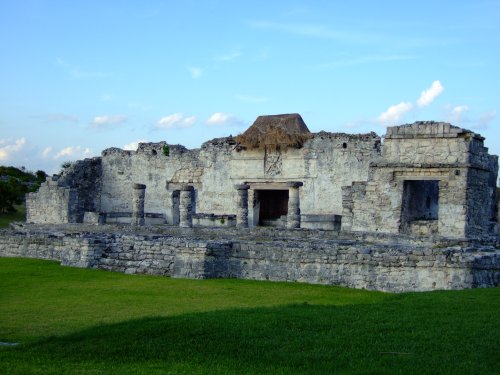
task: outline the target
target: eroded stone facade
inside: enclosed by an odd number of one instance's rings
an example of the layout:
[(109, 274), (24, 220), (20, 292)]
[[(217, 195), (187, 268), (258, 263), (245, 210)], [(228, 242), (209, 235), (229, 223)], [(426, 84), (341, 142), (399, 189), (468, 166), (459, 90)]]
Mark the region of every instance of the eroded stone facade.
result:
[[(39, 191), (28, 196), (28, 223), (80, 223), (86, 218), (97, 222), (178, 225), (189, 227), (193, 225), (255, 227), (263, 224), (283, 227), (354, 231), (366, 231), (420, 235), (435, 234), (448, 237), (472, 237), (496, 235), (498, 231), (498, 209), (495, 198), (498, 167), (498, 156), (489, 155), (480, 135), (445, 123), (418, 122), (408, 125), (389, 127), (382, 143), (380, 137), (374, 133), (355, 135), (321, 132), (308, 135), (301, 147), (252, 149), (245, 149), (232, 137), (216, 139), (205, 143), (200, 149), (189, 150), (179, 145), (168, 145), (164, 142), (140, 144), (136, 152), (113, 148), (104, 150), (101, 157), (78, 162), (58, 178), (50, 177)], [(143, 207), (138, 219), (138, 198)], [(143, 190), (137, 190), (136, 186), (144, 186)]]
[(360, 231), (379, 231), (387, 233), (436, 234), (448, 237), (475, 237), (495, 235), (498, 230), (496, 215), (496, 182), (498, 170), (498, 156), (488, 155), (488, 150), (483, 145), (484, 138), (474, 133), (445, 123), (418, 122), (411, 125), (390, 127), (385, 137), (381, 157), (370, 164), (368, 180), (355, 182), (349, 187), (343, 187), (344, 214), (342, 225), (345, 230)]
[[(48, 178), (38, 191), (27, 195), (27, 225), (0, 236), (0, 256), (24, 256), (58, 260), (67, 265), (99, 268), (129, 273), (146, 273), (195, 278), (232, 277), (263, 280), (299, 281), (392, 291), (412, 291), (496, 286), (500, 284), (500, 246), (498, 234), (499, 211), (496, 199), (498, 157), (489, 154), (480, 135), (445, 123), (421, 122), (388, 128), (383, 142), (377, 134), (310, 133), (299, 115), (278, 115), (258, 118), (258, 126), (243, 137), (214, 139), (193, 150), (164, 143), (141, 143), (135, 152), (113, 148), (104, 150), (101, 157), (79, 161), (61, 175)], [(257, 140), (251, 148), (239, 143), (238, 139)], [(272, 132), (273, 123), (282, 126), (266, 138), (261, 129)]]

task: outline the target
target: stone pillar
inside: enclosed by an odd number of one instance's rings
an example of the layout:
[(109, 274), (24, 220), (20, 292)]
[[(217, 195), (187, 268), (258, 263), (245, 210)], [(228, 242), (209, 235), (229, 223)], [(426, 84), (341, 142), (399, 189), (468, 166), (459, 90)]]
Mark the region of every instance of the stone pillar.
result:
[(237, 210), (237, 228), (248, 228), (248, 193), (249, 185), (245, 184), (239, 184), (234, 186), (236, 187), (238, 193)]
[(146, 185), (142, 184), (134, 183), (133, 188), (132, 220), (131, 224), (134, 225), (142, 226), (145, 224), (144, 213), (145, 193)]
[(497, 229), (496, 234), (499, 235), (500, 235), (500, 204), (498, 204), (497, 209)]
[(352, 227), (353, 217), (353, 208), (354, 204), (353, 197), (353, 190), (352, 186), (341, 186), (342, 196), (342, 206), (341, 229), (343, 231), (351, 231)]
[(194, 188), (191, 186), (186, 185), (181, 187), (180, 193), (179, 212), (180, 213), (179, 224), (180, 227), (192, 227), (192, 196)]
[(289, 190), (288, 207), (287, 222), (286, 227), (289, 229), (300, 228), (300, 204), (299, 191), (299, 187), (303, 186), (303, 182), (290, 182), (288, 184)]
[(249, 189), (248, 192), (248, 221), (249, 227), (254, 227), (258, 225), (258, 221), (257, 223), (255, 222), (257, 217), (258, 217), (258, 213), (256, 216), (255, 209), (255, 190), (253, 189)]

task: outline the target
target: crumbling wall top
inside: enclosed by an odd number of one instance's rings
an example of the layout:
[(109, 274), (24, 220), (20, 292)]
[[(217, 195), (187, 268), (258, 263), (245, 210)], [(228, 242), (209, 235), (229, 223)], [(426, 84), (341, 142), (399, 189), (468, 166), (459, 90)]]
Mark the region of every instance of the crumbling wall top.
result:
[(135, 153), (135, 151), (125, 150), (119, 148), (113, 147), (105, 149), (101, 152), (102, 157), (114, 155), (118, 155), (129, 156), (133, 153)]
[(425, 121), (418, 121), (411, 124), (406, 124), (398, 126), (388, 127), (385, 139), (401, 139), (424, 138), (451, 138), (464, 137), (466, 134), (481, 141), (485, 139), (478, 134), (477, 134), (469, 130), (458, 127), (445, 122)]
[(145, 153), (147, 154), (154, 153), (154, 154), (162, 152), (162, 148), (167, 144), (164, 140), (160, 142), (142, 142), (138, 144), (137, 153)]
[(218, 148), (216, 147), (224, 148), (222, 147), (232, 146), (234, 147), (237, 143), (237, 142), (234, 137), (230, 136), (228, 137), (215, 138), (213, 139), (205, 142), (201, 145), (201, 149)]
[(312, 134), (313, 140), (314, 138), (329, 139), (352, 140), (359, 140), (363, 141), (372, 140), (380, 140), (380, 136), (374, 132), (359, 134), (341, 133), (337, 133), (322, 131)]

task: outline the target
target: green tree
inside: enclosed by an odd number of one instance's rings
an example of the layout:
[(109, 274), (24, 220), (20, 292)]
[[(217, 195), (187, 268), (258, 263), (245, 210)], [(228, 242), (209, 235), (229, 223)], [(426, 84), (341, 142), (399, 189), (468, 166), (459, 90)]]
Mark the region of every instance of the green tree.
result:
[(44, 171), (39, 170), (35, 173), (26, 171), (12, 166), (0, 166), (0, 212), (4, 212), (15, 211), (15, 205), (19, 205), (24, 201), (24, 197), (27, 192), (36, 191), (45, 179), (47, 175)]
[(24, 196), (28, 190), (27, 186), (15, 178), (11, 177), (8, 181), (0, 181), (0, 212), (11, 212), (15, 211), (15, 205), (22, 203)]
[(41, 170), (37, 170), (35, 174), (37, 181), (41, 183), (42, 182), (44, 182), (47, 176), (47, 173)]

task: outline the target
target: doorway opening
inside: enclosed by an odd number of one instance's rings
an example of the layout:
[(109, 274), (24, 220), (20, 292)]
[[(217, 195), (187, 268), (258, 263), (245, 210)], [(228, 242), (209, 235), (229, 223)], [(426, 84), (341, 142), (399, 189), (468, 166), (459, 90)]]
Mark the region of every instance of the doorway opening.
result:
[(437, 231), (437, 224), (439, 208), (439, 180), (404, 180), (402, 207), (401, 216), (402, 233), (411, 233), (415, 230), (414, 226), (418, 225), (419, 230), (422, 231), (422, 225), (430, 227), (424, 231), (431, 233)]
[(263, 226), (280, 226), (282, 223), (283, 216), (286, 216), (288, 212), (288, 190), (255, 190), (255, 196), (258, 209), (258, 225)]

